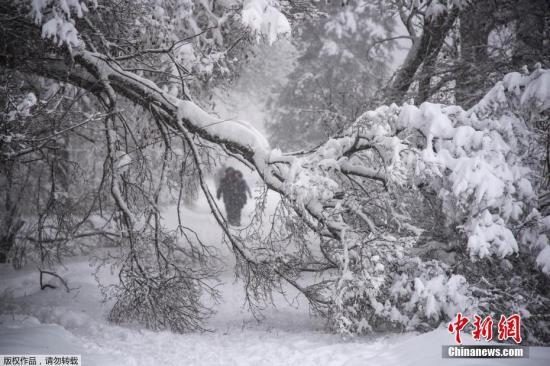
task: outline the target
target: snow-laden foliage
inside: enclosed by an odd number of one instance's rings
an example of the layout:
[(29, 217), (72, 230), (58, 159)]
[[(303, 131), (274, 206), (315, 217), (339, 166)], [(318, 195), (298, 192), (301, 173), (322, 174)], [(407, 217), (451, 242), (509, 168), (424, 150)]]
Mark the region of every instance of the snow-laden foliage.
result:
[[(42, 29), (42, 37), (51, 39), (59, 45), (65, 45), (70, 49), (77, 47), (84, 47), (89, 37), (81, 35), (75, 26), (75, 22), (86, 22), (93, 30), (102, 27), (113, 27), (126, 44), (121, 45), (129, 50), (134, 50), (143, 57), (157, 54), (157, 70), (173, 78), (194, 78), (198, 80), (199, 85), (188, 84), (198, 95), (200, 85), (205, 82), (220, 81), (231, 76), (238, 69), (249, 39), (264, 40), (271, 44), (281, 37), (289, 36), (290, 24), (281, 11), (277, 0), (237, 0), (215, 1), (173, 0), (143, 0), (133, 1), (126, 4), (114, 4), (110, 1), (92, 0), (32, 0), (30, 1), (31, 16)], [(178, 83), (167, 83), (166, 88), (172, 95), (180, 95), (184, 92)], [(96, 13), (89, 10), (99, 6), (112, 12), (104, 11), (104, 16), (92, 24)], [(108, 37), (103, 40), (106, 48), (114, 45), (116, 41)], [(132, 17), (120, 20), (125, 12), (131, 13)], [(155, 78), (163, 77), (160, 72)], [(145, 73), (148, 68), (141, 68)]]
[[(86, 3), (92, 3), (91, 1), (77, 0), (31, 0), (31, 15), (36, 23), (42, 26), (42, 37), (51, 39), (60, 45), (65, 44), (69, 48), (81, 46), (81, 40), (78, 35), (78, 31), (75, 27), (75, 18), (82, 18), (88, 10)], [(97, 5), (94, 1), (93, 5)]]
[[(519, 255), (525, 256), (544, 273), (548, 273), (548, 218), (541, 217), (535, 192), (538, 172), (531, 169), (532, 161), (541, 158), (530, 150), (535, 132), (530, 128), (531, 120), (544, 117), (548, 112), (549, 71), (540, 69), (528, 75), (511, 74), (493, 88), (484, 99), (467, 112), (459, 107), (427, 103), (419, 105), (386, 106), (367, 112), (340, 134), (305, 156), (288, 156), (276, 151), (270, 159), (287, 164), (284, 194), (315, 217), (324, 221), (328, 230), (339, 237), (339, 244), (331, 247), (333, 261), (338, 263), (340, 274), (334, 285), (334, 305), (329, 311), (337, 330), (352, 333), (391, 328), (407, 329), (437, 325), (457, 311), (476, 310), (477, 301), (466, 278), (477, 281), (467, 269), (458, 269), (458, 257), (475, 265), (484, 259), (496, 262)], [(443, 235), (446, 230), (456, 231), (456, 236), (464, 239), (451, 243), (428, 243), (429, 253), (423, 248), (426, 235), (441, 234), (447, 241), (453, 238)], [(428, 207), (429, 194), (437, 204)]]
[[(343, 133), (345, 137), (331, 139), (309, 156), (293, 160), (287, 183), (292, 182), (290, 190), (296, 200), (302, 202), (316, 200), (321, 204), (332, 199), (339, 186), (330, 175), (331, 171), (348, 171), (374, 179), (384, 179), (388, 185), (406, 185), (413, 179), (417, 185), (425, 183), (437, 189), (449, 222), (460, 225), (468, 238), (468, 248), (472, 256), (481, 258), (493, 255), (503, 258), (518, 251), (518, 244), (512, 230), (534, 211), (537, 199), (532, 186), (533, 174), (524, 155), (529, 147), (532, 135), (521, 113), (528, 118), (532, 115), (539, 115), (548, 109), (549, 98), (550, 72), (539, 69), (530, 75), (508, 74), (504, 81), (496, 85), (478, 105), (465, 112), (459, 107), (424, 103), (418, 107), (412, 105), (381, 107), (362, 116)], [(363, 167), (364, 161), (347, 155), (354, 149), (369, 148), (375, 147), (376, 152), (367, 156), (371, 159), (377, 154), (384, 164), (377, 169)]]
[(265, 37), (269, 45), (273, 44), (279, 37), (290, 35), (291, 29), (288, 19), (276, 7), (278, 1), (272, 0), (245, 0), (243, 5), (242, 20), (243, 24), (251, 28), (258, 38)]

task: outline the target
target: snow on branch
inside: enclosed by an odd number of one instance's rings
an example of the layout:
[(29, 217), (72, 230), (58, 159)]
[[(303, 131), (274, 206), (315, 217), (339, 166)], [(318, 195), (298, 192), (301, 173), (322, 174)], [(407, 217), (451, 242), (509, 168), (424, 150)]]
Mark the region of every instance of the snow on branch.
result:
[(278, 1), (270, 0), (245, 0), (244, 3), (242, 13), (242, 21), (245, 26), (249, 27), (259, 40), (260, 37), (265, 37), (268, 44), (272, 44), (281, 37), (290, 35), (291, 29), (289, 22), (285, 15), (277, 8)]
[[(546, 112), (549, 104), (548, 81), (550, 71), (539, 69), (529, 76), (508, 75), (503, 82), (496, 85), (480, 103), (467, 112), (458, 107), (424, 103), (418, 107), (410, 105), (382, 107), (364, 114), (344, 131), (308, 154), (283, 158), (284, 154), (277, 150), (270, 151), (268, 143), (260, 133), (244, 122), (220, 120), (208, 114), (191, 101), (183, 101), (167, 94), (150, 81), (123, 70), (103, 56), (82, 51), (78, 56), (91, 73), (101, 73), (111, 84), (113, 88), (133, 100), (161, 110), (172, 129), (184, 128), (212, 142), (224, 144), (229, 150), (240, 154), (254, 165), (269, 186), (290, 199), (298, 209), (304, 211), (319, 223), (322, 234), (337, 237), (348, 226), (340, 215), (336, 214), (334, 201), (340, 201), (341, 175), (355, 175), (390, 187), (422, 182), (438, 190), (438, 195), (447, 209), (449, 222), (460, 226), (468, 238), (468, 248), (472, 256), (481, 258), (493, 255), (504, 257), (519, 251), (514, 228), (520, 226), (536, 206), (536, 198), (529, 179), (530, 169), (520, 156), (529, 143), (529, 132), (522, 117), (518, 115), (518, 108), (527, 109), (530, 114)], [(410, 135), (417, 130), (417, 137)]]
[(69, 49), (83, 45), (82, 44), (75, 26), (75, 21), (73, 17), (81, 18), (89, 11), (85, 1), (81, 0), (31, 0), (31, 16), (37, 24), (42, 25), (42, 38), (51, 39), (59, 45), (65, 44)]
[[(254, 166), (268, 187), (278, 192), (287, 200), (304, 223), (321, 237), (321, 252), (326, 263), (337, 263), (340, 275), (337, 280), (301, 288), (292, 277), (283, 277), (304, 293), (317, 309), (328, 315), (341, 332), (364, 332), (387, 320), (396, 326), (412, 329), (427, 323), (434, 326), (454, 312), (475, 306), (468, 283), (463, 276), (450, 274), (446, 266), (414, 257), (406, 259), (424, 229), (416, 226), (419, 219), (414, 206), (422, 185), (435, 191), (448, 226), (459, 228), (467, 239), (467, 249), (472, 259), (495, 257), (501, 259), (521, 251), (532, 253), (539, 268), (547, 274), (549, 268), (548, 219), (537, 212), (537, 198), (531, 185), (528, 149), (531, 133), (527, 125), (528, 119), (548, 111), (547, 79), (550, 71), (541, 69), (510, 82), (511, 75), (494, 87), (482, 101), (467, 112), (459, 107), (425, 103), (419, 106), (385, 106), (365, 113), (341, 133), (310, 152), (298, 154), (287, 154), (271, 149), (262, 135), (244, 122), (219, 120), (188, 100), (180, 100), (167, 94), (151, 82), (123, 70), (101, 55), (83, 52), (76, 58), (93, 74), (107, 80), (115, 91), (156, 112), (169, 129), (223, 146), (232, 153), (240, 155)], [(278, 263), (256, 259), (254, 250), (246, 250), (246, 263), (277, 268)], [(369, 308), (376, 314), (368, 321), (361, 317), (356, 306)], [(327, 303), (327, 287), (333, 291)], [(278, 270), (268, 272), (282, 276)], [(522, 230), (528, 222), (530, 230)]]

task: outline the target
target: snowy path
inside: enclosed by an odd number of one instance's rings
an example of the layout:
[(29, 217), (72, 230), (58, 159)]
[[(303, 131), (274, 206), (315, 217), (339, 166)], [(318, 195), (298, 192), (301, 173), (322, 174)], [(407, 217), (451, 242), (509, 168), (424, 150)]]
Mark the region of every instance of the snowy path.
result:
[[(304, 366), (339, 365), (437, 365), (441, 364), (464, 365), (500, 365), (504, 364), (535, 365), (550, 364), (550, 348), (531, 348), (531, 358), (527, 360), (442, 360), (441, 355), (441, 344), (452, 344), (452, 336), (443, 328), (420, 336), (413, 334), (382, 336), (374, 338), (359, 337), (348, 340), (326, 332), (322, 321), (309, 316), (307, 304), (289, 289), (287, 301), (280, 296), (275, 299), (277, 307), (266, 309), (263, 320), (258, 323), (243, 305), (243, 285), (235, 282), (229, 268), (221, 277), (222, 303), (216, 307), (217, 312), (207, 325), (212, 332), (186, 334), (181, 335), (168, 332), (153, 332), (137, 328), (112, 325), (105, 320), (109, 305), (102, 302), (87, 258), (73, 258), (60, 273), (70, 280), (70, 285), (78, 289), (68, 294), (61, 289), (40, 291), (36, 271), (31, 267), (17, 272), (6, 266), (0, 266), (0, 354), (30, 353), (35, 354), (83, 354), (83, 365), (296, 365)], [(208, 243), (219, 242), (220, 234), (202, 201), (194, 209), (185, 211), (184, 219), (195, 222), (195, 227)], [(168, 225), (173, 225), (176, 217), (169, 213)], [(105, 271), (102, 276), (106, 281), (111, 275)]]

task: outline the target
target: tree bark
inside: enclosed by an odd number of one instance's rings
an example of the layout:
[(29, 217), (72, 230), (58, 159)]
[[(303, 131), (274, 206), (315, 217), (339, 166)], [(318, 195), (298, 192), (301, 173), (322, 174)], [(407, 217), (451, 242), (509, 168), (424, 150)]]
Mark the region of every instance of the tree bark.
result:
[(437, 58), (437, 53), (433, 53), (424, 60), (420, 77), (417, 97), (415, 101), (420, 104), (428, 100), (432, 94), (431, 82)]
[(495, 27), (493, 14), (496, 10), (493, 2), (483, 0), (474, 2), (460, 14), (460, 24), (459, 28), (460, 40), (460, 54), (459, 67), (456, 73), (456, 79), (455, 98), (456, 104), (461, 106), (466, 109), (475, 104), (486, 91), (487, 74), (490, 70), (488, 54), (488, 40), (490, 32)]
[(23, 226), (24, 222), (21, 218), (20, 213), (18, 208), (19, 202), (14, 202), (13, 197), (17, 197), (19, 196), (13, 189), (13, 161), (2, 162), (0, 171), (5, 174), (6, 184), (6, 189), (4, 193), (5, 200), (4, 207), (4, 216), (1, 223), (0, 246), (0, 263), (6, 263), (9, 257), (9, 253), (15, 244), (16, 242), (16, 236)]
[(519, 69), (524, 66), (532, 67), (536, 63), (541, 62), (547, 67), (549, 66), (550, 48), (550, 2), (547, 0), (518, 0), (515, 8), (516, 12), (516, 46), (512, 59), (512, 63), (515, 68)]
[(453, 8), (451, 11), (436, 18), (425, 18), (424, 22), (422, 35), (414, 41), (401, 68), (396, 73), (390, 86), (386, 91), (385, 96), (385, 103), (402, 102), (407, 92), (414, 81), (418, 70), (423, 63), (429, 59), (436, 59), (447, 35), (454, 23), (459, 13), (458, 8)]

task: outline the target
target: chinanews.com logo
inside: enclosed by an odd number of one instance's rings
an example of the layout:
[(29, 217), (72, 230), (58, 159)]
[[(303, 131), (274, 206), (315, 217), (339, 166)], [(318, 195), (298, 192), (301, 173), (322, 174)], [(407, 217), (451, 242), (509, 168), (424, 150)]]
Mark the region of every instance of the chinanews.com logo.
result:
[[(501, 315), (496, 325), (492, 316), (487, 316), (483, 318), (475, 314), (471, 319), (458, 313), (452, 322), (448, 324), (448, 330), (454, 337), (455, 345), (444, 345), (442, 351), (443, 358), (528, 358), (528, 347), (519, 346), (522, 342), (521, 327), (521, 318), (519, 314), (514, 314), (509, 316)], [(470, 335), (474, 341), (492, 341), (509, 342), (504, 344), (482, 345), (462, 345), (461, 333), (465, 332), (468, 325), (472, 328)]]

